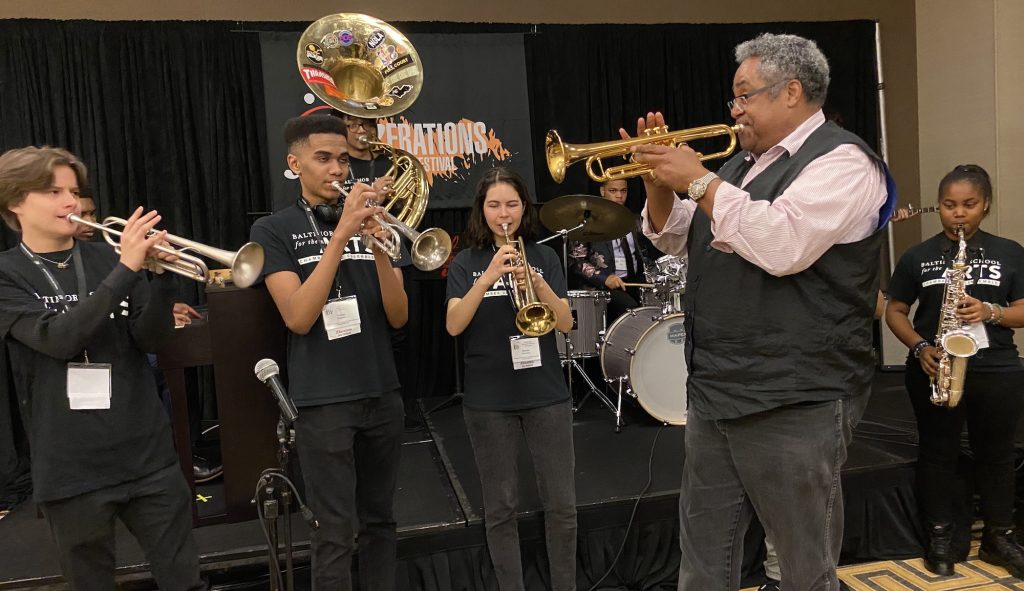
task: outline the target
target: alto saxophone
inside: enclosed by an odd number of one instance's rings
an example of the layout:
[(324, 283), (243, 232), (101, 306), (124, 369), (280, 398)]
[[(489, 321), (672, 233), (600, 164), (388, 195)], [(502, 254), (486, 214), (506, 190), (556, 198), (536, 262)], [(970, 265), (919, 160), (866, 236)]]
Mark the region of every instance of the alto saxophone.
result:
[(968, 359), (978, 351), (979, 345), (975, 337), (967, 330), (968, 324), (960, 319), (956, 313), (957, 305), (966, 296), (966, 279), (969, 266), (966, 262), (966, 252), (967, 248), (962, 224), (957, 229), (959, 241), (959, 249), (951, 267), (945, 271), (946, 282), (936, 338), (936, 345), (941, 351), (937, 375), (931, 379), (932, 392), (930, 399), (932, 403), (941, 406), (955, 407), (962, 397), (965, 373)]

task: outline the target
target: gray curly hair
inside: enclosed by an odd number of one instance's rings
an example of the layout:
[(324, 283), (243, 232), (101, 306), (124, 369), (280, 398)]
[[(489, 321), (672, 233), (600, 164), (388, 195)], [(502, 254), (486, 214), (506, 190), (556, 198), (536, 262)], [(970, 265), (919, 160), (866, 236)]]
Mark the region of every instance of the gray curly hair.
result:
[[(773, 80), (777, 83), (782, 80), (793, 79), (800, 81), (809, 102), (820, 106), (824, 104), (830, 79), (828, 61), (815, 42), (795, 35), (763, 33), (757, 37), (737, 45), (735, 49), (736, 62), (740, 64), (750, 58), (760, 58), (760, 72), (767, 82)], [(777, 96), (781, 89), (773, 89), (771, 97)]]

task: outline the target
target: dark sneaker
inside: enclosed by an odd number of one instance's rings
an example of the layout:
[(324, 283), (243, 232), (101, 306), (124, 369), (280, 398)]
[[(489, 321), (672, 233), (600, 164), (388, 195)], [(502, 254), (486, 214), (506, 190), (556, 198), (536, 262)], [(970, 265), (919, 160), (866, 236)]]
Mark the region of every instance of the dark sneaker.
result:
[(199, 456), (193, 455), (193, 470), (194, 482), (198, 484), (207, 482), (215, 479), (222, 475), (223, 471), (223, 464), (212, 465), (210, 461)]
[(990, 564), (1002, 567), (1012, 576), (1019, 579), (1024, 579), (1024, 548), (1016, 540), (1013, 528), (999, 527), (986, 527), (982, 539), (979, 555), (981, 560)]
[(780, 591), (780, 582), (769, 578), (765, 583), (758, 587), (758, 591)]
[(947, 523), (929, 525), (929, 544), (924, 559), (925, 566), (930, 572), (942, 576), (949, 576), (954, 574), (954, 561), (952, 553), (952, 525)]

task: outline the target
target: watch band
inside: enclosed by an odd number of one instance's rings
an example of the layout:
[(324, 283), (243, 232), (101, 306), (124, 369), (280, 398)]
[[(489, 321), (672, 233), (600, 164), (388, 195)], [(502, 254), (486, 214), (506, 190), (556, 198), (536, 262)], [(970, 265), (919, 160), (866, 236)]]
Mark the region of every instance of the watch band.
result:
[(714, 173), (710, 172), (691, 182), (687, 189), (687, 194), (689, 198), (696, 202), (703, 198), (706, 192), (707, 188), (711, 181), (718, 176)]

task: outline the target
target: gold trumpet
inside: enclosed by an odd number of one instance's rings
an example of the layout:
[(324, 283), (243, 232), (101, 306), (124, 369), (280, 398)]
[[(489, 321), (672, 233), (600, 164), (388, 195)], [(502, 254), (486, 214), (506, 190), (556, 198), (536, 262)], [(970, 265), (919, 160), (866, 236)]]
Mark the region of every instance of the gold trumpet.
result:
[[(173, 262), (156, 259), (149, 261), (154, 265), (165, 270), (208, 284), (214, 282), (214, 277), (202, 259), (187, 253), (191, 251), (222, 264), (231, 270), (231, 278), (234, 285), (244, 288), (251, 286), (258, 280), (263, 267), (264, 255), (262, 246), (254, 242), (245, 243), (238, 251), (223, 250), (167, 233), (166, 241), (173, 246), (156, 245), (152, 248), (177, 257)], [(69, 214), (68, 221), (91, 227), (102, 232), (106, 241), (114, 247), (115, 252), (121, 253), (120, 242), (113, 239), (114, 236), (122, 236), (123, 232), (114, 228), (119, 227), (123, 228), (128, 223), (125, 219), (113, 216), (105, 218), (102, 224), (87, 221), (74, 214)]]
[(525, 280), (520, 284), (517, 279), (514, 272), (508, 272), (508, 277), (512, 301), (517, 311), (515, 320), (517, 328), (522, 334), (531, 337), (540, 337), (550, 332), (555, 328), (557, 321), (557, 316), (553, 309), (547, 304), (539, 301), (536, 295), (532, 277), (532, 271), (527, 259), (524, 240), (520, 237), (515, 242), (510, 239), (508, 232), (509, 224), (505, 223), (502, 227), (505, 235), (506, 244), (513, 245), (517, 251), (517, 257), (513, 262), (514, 267), (523, 266), (525, 273)]
[[(406, 236), (412, 243), (410, 255), (414, 266), (423, 271), (432, 271), (444, 264), (451, 252), (452, 242), (448, 233), (439, 228), (431, 228), (421, 232), (416, 230), (400, 220), (385, 209), (383, 214), (371, 216), (380, 226), (388, 231), (389, 235), (383, 242), (371, 234), (368, 238), (393, 260), (398, 260), (401, 256), (400, 236)], [(347, 193), (339, 181), (334, 181), (331, 185), (347, 198)], [(371, 206), (372, 202), (368, 201), (366, 205)]]
[(644, 135), (633, 138), (578, 145), (564, 143), (556, 130), (550, 130), (546, 136), (545, 153), (549, 171), (553, 179), (560, 184), (564, 180), (566, 168), (577, 161), (586, 160), (588, 176), (595, 181), (601, 183), (611, 180), (635, 177), (652, 172), (650, 166), (635, 162), (630, 158), (628, 164), (605, 167), (603, 159), (618, 156), (631, 156), (630, 148), (637, 145), (658, 144), (675, 147), (692, 141), (723, 136), (729, 136), (729, 144), (723, 150), (709, 154), (697, 153), (700, 161), (728, 157), (737, 147), (737, 134), (743, 129), (742, 125), (715, 124), (670, 132), (666, 126), (644, 129)]

